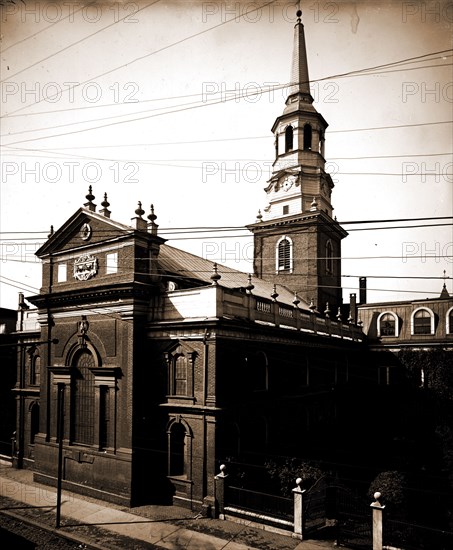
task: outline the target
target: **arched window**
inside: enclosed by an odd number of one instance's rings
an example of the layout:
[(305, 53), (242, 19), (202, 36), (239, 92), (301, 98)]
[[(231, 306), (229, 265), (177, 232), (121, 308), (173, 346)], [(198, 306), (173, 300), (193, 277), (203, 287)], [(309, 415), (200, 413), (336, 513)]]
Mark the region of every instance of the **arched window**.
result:
[(277, 258), (277, 271), (292, 271), (292, 242), (289, 238), (285, 236), (280, 239), (277, 244), (276, 252)]
[(30, 384), (33, 385), (40, 385), (41, 362), (41, 359), (39, 355), (35, 353), (30, 359)]
[(303, 146), (304, 150), (311, 150), (312, 136), (312, 128), (310, 124), (306, 124), (304, 125), (303, 134)]
[(419, 335), (434, 334), (434, 314), (430, 309), (426, 308), (419, 308), (413, 312), (411, 322), (412, 320), (412, 335)]
[(91, 370), (96, 366), (93, 355), (87, 350), (83, 350), (76, 355), (73, 365), (73, 370), (71, 394), (71, 438), (73, 442), (86, 445), (92, 445), (94, 441), (95, 405), (94, 376)]
[(320, 134), (319, 148), (319, 152), (324, 158), (325, 150), (325, 143), (324, 134), (322, 131)]
[(30, 406), (30, 444), (34, 444), (36, 435), (39, 431), (39, 403), (35, 402)]
[(453, 307), (447, 311), (446, 318), (446, 333), (449, 334), (453, 334)]
[(285, 133), (285, 152), (290, 152), (293, 148), (293, 127), (290, 125), (286, 128)]
[(378, 336), (391, 336), (398, 337), (398, 319), (396, 315), (392, 312), (384, 312), (379, 315), (377, 322), (377, 326)]
[(185, 465), (186, 463), (185, 456), (186, 444), (185, 446), (186, 432), (184, 426), (180, 423), (177, 422), (172, 425), (170, 432), (170, 469), (169, 474), (173, 476), (182, 476), (187, 474)]
[(332, 274), (333, 272), (333, 264), (334, 266), (333, 259), (333, 246), (331, 240), (329, 239), (326, 244), (326, 273), (328, 274)]
[(180, 345), (173, 345), (170, 350), (163, 353), (167, 363), (168, 396), (172, 396), (193, 397), (193, 372), (197, 353), (192, 349), (187, 349), (189, 346), (184, 346)]

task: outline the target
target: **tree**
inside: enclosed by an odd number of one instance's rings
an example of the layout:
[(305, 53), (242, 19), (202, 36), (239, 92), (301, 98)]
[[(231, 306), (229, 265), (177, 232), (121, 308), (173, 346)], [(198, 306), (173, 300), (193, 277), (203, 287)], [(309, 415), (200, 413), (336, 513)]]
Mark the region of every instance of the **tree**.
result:
[(272, 479), (280, 481), (280, 490), (283, 496), (290, 496), (292, 490), (296, 485), (296, 478), (302, 478), (301, 487), (308, 490), (325, 475), (320, 468), (315, 465), (294, 457), (281, 460), (271, 460), (265, 463), (265, 468)]
[(369, 488), (368, 495), (370, 498), (374, 498), (374, 493), (380, 492), (382, 496), (381, 501), (384, 504), (388, 504), (400, 507), (404, 506), (406, 499), (406, 494), (405, 490), (406, 482), (405, 476), (401, 473), (397, 471), (383, 471), (371, 483)]

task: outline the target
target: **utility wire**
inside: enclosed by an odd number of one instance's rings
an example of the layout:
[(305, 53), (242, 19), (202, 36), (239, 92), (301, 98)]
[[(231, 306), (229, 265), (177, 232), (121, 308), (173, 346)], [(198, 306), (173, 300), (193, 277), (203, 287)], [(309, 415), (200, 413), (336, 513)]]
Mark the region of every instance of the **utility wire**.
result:
[[(453, 216), (433, 216), (429, 217), (405, 218), (389, 218), (365, 220), (346, 220), (334, 221), (340, 225), (350, 225), (380, 223), (414, 222), (425, 221), (432, 221), (453, 220)], [(159, 233), (171, 231), (172, 232), (199, 232), (220, 231), (247, 230), (247, 226), (186, 226), (184, 227), (159, 227)], [(47, 234), (49, 230), (29, 231), (17, 230), (19, 231), (0, 231), (0, 235), (13, 234), (17, 235), (40, 234)], [(130, 233), (134, 231), (133, 227), (128, 227), (124, 229), (104, 229), (100, 228), (96, 231), (103, 233), (111, 233), (114, 237), (122, 233)], [(316, 223), (312, 225), (326, 226), (332, 223)], [(301, 223), (296, 227), (302, 227)], [(303, 224), (304, 228), (307, 225)]]
[[(191, 106), (194, 108), (204, 107), (213, 104), (217, 105), (229, 101), (237, 101), (238, 97), (236, 95), (229, 98), (214, 99), (207, 101), (203, 100), (190, 102), (152, 109), (146, 109), (141, 111), (137, 111), (133, 113), (127, 113), (120, 115), (113, 115), (105, 117), (80, 121), (70, 122), (57, 125), (12, 132), (0, 135), (0, 137), (5, 137), (61, 128), (77, 125), (110, 120), (117, 118), (135, 116), (135, 115), (157, 111), (163, 111), (154, 115), (156, 116), (179, 112), (179, 107), (186, 107)], [(268, 86), (267, 89), (260, 88), (259, 95), (280, 89), (285, 89), (298, 83), (286, 83), (278, 86)], [(252, 90), (246, 93), (241, 92), (239, 99), (243, 99), (256, 96), (257, 92)], [(368, 76), (375, 73), (366, 73), (361, 75), (350, 75), (353, 76)], [(416, 69), (428, 68), (427, 67), (419, 67)], [(223, 95), (229, 92), (222, 92)], [(127, 102), (122, 105), (128, 105)], [(444, 65), (436, 65), (439, 66), (446, 66)]]
[[(45, 57), (24, 68), (13, 74), (7, 76), (10, 80), (21, 74), (26, 71), (42, 63), (77, 45), (110, 28), (118, 24), (131, 15), (127, 13), (127, 15), (100, 29), (62, 48), (56, 52)], [(137, 10), (134, 14), (144, 10), (159, 2), (161, 0), (155, 0), (155, 1), (147, 5), (137, 9)], [(0, 83), (6, 82), (3, 79)]]
[[(34, 149), (26, 149), (22, 148), (23, 151), (51, 151), (51, 152), (63, 150), (90, 149), (137, 147), (144, 147), (184, 145), (223, 142), (249, 140), (267, 139), (270, 140), (275, 136), (267, 135), (265, 136), (252, 136), (208, 139), (198, 140), (165, 142), (161, 142), (137, 144), (98, 145), (66, 147), (61, 147)], [(446, 124), (452, 124), (453, 120), (448, 121), (428, 122), (422, 123), (391, 126), (376, 127), (352, 129), (330, 130), (326, 130), (326, 134), (333, 133), (345, 133), (359, 131), (383, 130), (397, 128), (424, 126)], [(20, 148), (11, 148), (15, 150)], [(6, 144), (4, 147), (8, 147)]]
[[(371, 288), (367, 287), (367, 291), (406, 293), (427, 294), (439, 295), (439, 291), (408, 290), (406, 289), (397, 289), (375, 288)], [(295, 291), (297, 295), (310, 289), (314, 290), (319, 288), (330, 289), (356, 290), (356, 287), (347, 287), (335, 285), (308, 285), (302, 289)], [(32, 285), (24, 285), (20, 282), (12, 279), (7, 279), (10, 281), (14, 281), (17, 285), (5, 281), (0, 281), (1, 283), (23, 289), (23, 286), (28, 286), (33, 289)], [(170, 273), (164, 274), (174, 279), (178, 277)], [(185, 276), (181, 276), (178, 278), (185, 280), (191, 277)], [(246, 281), (244, 281), (244, 286), (246, 285)], [(103, 309), (104, 309), (104, 306), (99, 306)], [(0, 275), (0, 279), (5, 277), (1, 276)], [(39, 292), (38, 288), (34, 289)], [(18, 285), (23, 285), (18, 287)], [(221, 283), (218, 284), (221, 286)]]
[[(97, 146), (67, 148), (43, 149), (10, 147), (5, 145), (0, 147), (11, 150), (3, 153), (4, 156), (13, 156), (26, 158), (30, 157), (41, 158), (55, 158), (56, 154), (63, 158), (72, 157), (93, 160), (98, 160), (108, 162), (118, 162), (129, 163), (133, 162), (143, 164), (153, 164), (171, 161), (176, 162), (246, 162), (265, 163), (271, 166), (271, 161), (267, 159), (245, 158), (188, 158), (180, 159), (173, 157), (170, 159), (160, 159), (152, 158), (142, 159), (130, 158), (124, 159), (100, 157), (96, 157), (84, 155), (73, 155), (60, 152), (63, 149), (93, 149)], [(422, 157), (451, 156), (451, 152), (443, 153), (425, 153), (390, 155), (360, 156), (354, 157), (330, 157), (326, 162), (328, 165), (331, 161), (344, 160), (394, 159)], [(110, 147), (118, 148), (123, 146), (119, 145), (109, 146)]]
[[(117, 103), (98, 105), (91, 105), (44, 111), (26, 114), (12, 114), (3, 115), (7, 118), (11, 118), (17, 116), (30, 116), (71, 111), (76, 110), (89, 109), (109, 107), (121, 105), (125, 105), (117, 102)], [(174, 99), (180, 99), (199, 96), (203, 96), (202, 92), (201, 93), (188, 94), (170, 97), (158, 98), (154, 98), (143, 100), (139, 100), (137, 103), (153, 102)], [(405, 65), (418, 62), (420, 61), (414, 61), (403, 63), (398, 61), (396, 62), (387, 64), (382, 66), (382, 67), (398, 65)], [(423, 68), (448, 66), (451, 64), (443, 64), (441, 65), (425, 66), (412, 68), (416, 70)], [(313, 83), (337, 77), (323, 77), (324, 78), (311, 80), (311, 83)], [(363, 75), (374, 74), (385, 74), (385, 72), (380, 72), (376, 73), (368, 72), (368, 69), (362, 69), (367, 72)], [(225, 90), (225, 91), (214, 93), (214, 95), (221, 93), (231, 93), (236, 90)], [(406, 70), (413, 70), (403, 68), (396, 71), (399, 72)], [(343, 76), (354, 76), (354, 74), (347, 73)], [(441, 57), (444, 59), (447, 57), (452, 57), (452, 53), (450, 55)], [(426, 54), (421, 57), (428, 57), (432, 54)], [(432, 60), (438, 59), (437, 55)], [(419, 57), (413, 58), (417, 60), (420, 58)], [(271, 88), (272, 91), (278, 88)], [(84, 83), (79, 83), (76, 85), (80, 85)], [(43, 31), (39, 31), (37, 34)], [(387, 72), (393, 72), (392, 70)], [(51, 99), (55, 96), (51, 96)]]
[[(87, 131), (95, 130), (120, 124), (130, 123), (157, 117), (210, 106), (222, 104), (228, 102), (235, 101), (237, 97), (229, 97), (211, 101), (193, 102), (167, 107), (152, 109), (146, 109), (142, 111), (138, 111), (132, 114), (128, 113), (120, 115), (116, 115), (83, 121), (70, 122), (58, 125), (44, 127), (3, 134), (0, 137), (7, 137), (17, 135), (49, 130), (82, 124), (86, 124), (125, 117), (134, 116), (138, 114), (148, 113), (156, 111), (162, 111), (153, 114), (136, 118), (130, 118), (126, 120), (119, 120), (105, 124), (101, 124), (93, 127), (56, 134), (12, 142), (6, 145), (12, 145), (56, 137), (71, 135)], [(252, 97), (257, 95), (256, 91), (252, 91), (242, 94), (241, 98)], [(282, 84), (276, 87), (272, 89), (285, 88), (293, 84)], [(269, 93), (270, 89), (259, 92), (262, 93)]]
[(84, 9), (85, 7), (84, 5), (78, 9), (73, 11), (69, 10), (69, 14), (62, 18), (60, 18), (43, 29), (40, 30), (31, 35), (28, 36), (1, 50), (2, 54), (12, 48), (17, 46), (30, 39), (35, 37), (41, 33), (46, 31), (53, 27), (59, 23), (73, 16)]
[[(175, 42), (129, 61), (128, 62), (109, 70), (88, 79), (80, 83), (77, 83), (78, 86), (88, 83), (95, 78), (97, 79), (112, 73), (124, 67), (128, 67), (134, 63), (171, 48), (182, 43), (211, 31), (229, 23), (232, 21), (236, 21), (241, 18), (267, 6), (274, 3), (276, 0), (272, 0), (263, 5), (245, 12), (240, 15), (209, 28), (179, 40)], [(44, 98), (31, 104), (22, 107), (11, 113), (14, 114), (41, 102)], [(74, 87), (68, 87), (66, 91), (76, 88)], [(57, 52), (53, 55), (56, 55), (60, 52)]]

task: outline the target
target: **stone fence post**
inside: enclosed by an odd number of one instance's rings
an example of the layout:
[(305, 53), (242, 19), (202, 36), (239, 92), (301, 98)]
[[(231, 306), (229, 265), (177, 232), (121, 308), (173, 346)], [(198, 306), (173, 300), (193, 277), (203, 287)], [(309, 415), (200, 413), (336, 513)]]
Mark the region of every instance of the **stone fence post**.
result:
[(223, 463), (220, 467), (220, 473), (215, 476), (214, 490), (215, 506), (215, 517), (224, 520), (225, 518), (224, 507), (225, 509), (225, 499), (226, 481), (229, 475), (225, 473), (226, 467)]
[(298, 539), (303, 540), (304, 536), (305, 526), (304, 510), (303, 505), (303, 496), (306, 491), (300, 488), (302, 482), (302, 478), (297, 478), (296, 483), (297, 487), (291, 490), (293, 494), (294, 500), (294, 526), (293, 537)]
[(372, 529), (373, 543), (372, 550), (383, 550), (383, 510), (385, 509), (385, 505), (381, 505), (379, 501), (381, 497), (381, 493), (377, 491), (374, 495), (375, 501), (370, 505), (372, 509)]

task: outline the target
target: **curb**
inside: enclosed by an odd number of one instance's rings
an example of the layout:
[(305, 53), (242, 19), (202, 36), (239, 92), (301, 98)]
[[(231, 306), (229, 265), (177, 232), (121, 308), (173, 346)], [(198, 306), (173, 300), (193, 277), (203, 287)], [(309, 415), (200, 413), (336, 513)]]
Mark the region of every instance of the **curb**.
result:
[[(89, 550), (106, 550), (104, 546), (100, 546), (86, 538), (81, 536), (70, 534), (59, 529), (51, 527), (49, 525), (38, 522), (30, 518), (25, 517), (19, 514), (6, 510), (0, 509), (0, 514), (11, 518), (56, 535), (69, 541), (70, 542), (82, 544)], [(121, 547), (115, 546), (110, 546), (109, 550), (123, 550)]]

